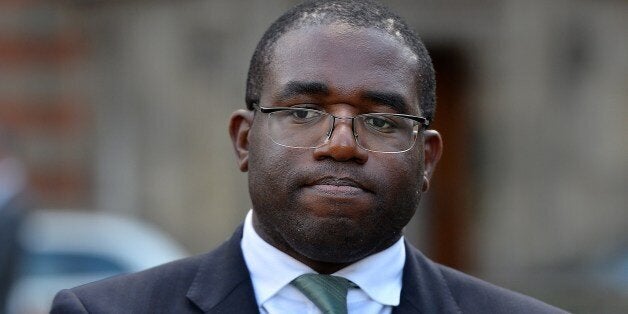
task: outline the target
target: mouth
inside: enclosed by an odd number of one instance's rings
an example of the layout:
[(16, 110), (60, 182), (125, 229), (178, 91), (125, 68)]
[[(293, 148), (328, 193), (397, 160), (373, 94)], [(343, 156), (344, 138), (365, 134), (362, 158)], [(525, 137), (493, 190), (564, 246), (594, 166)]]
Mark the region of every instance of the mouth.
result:
[(341, 174), (335, 175), (331, 175), (317, 176), (313, 176), (313, 180), (305, 181), (305, 184), (301, 186), (301, 200), (303, 207), (310, 211), (312, 215), (323, 218), (331, 218), (335, 219), (342, 218), (357, 219), (373, 212), (376, 201), (375, 197), (375, 193), (368, 185), (369, 181), (365, 180), (358, 180), (356, 176), (346, 176)]
[(328, 176), (321, 178), (317, 179), (307, 184), (306, 183), (306, 187), (314, 189), (320, 192), (329, 194), (340, 195), (344, 194), (349, 195), (361, 193), (371, 193), (371, 191), (364, 187), (364, 185), (354, 179), (347, 177), (338, 177)]

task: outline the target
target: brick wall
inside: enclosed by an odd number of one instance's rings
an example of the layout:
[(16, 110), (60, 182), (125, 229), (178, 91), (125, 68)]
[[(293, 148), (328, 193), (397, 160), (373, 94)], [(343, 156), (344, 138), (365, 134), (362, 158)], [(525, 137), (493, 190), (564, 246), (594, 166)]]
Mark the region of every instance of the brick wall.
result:
[(87, 86), (81, 76), (86, 67), (85, 63), (88, 52), (86, 41), (81, 32), (81, 21), (74, 16), (72, 11), (51, 1), (22, 1), (0, 0), (0, 124), (14, 135), (16, 153), (22, 158), (29, 170), (30, 182), (40, 207), (83, 207), (89, 204), (91, 197), (90, 193), (91, 159), (89, 146), (91, 133), (91, 116), (85, 93)]

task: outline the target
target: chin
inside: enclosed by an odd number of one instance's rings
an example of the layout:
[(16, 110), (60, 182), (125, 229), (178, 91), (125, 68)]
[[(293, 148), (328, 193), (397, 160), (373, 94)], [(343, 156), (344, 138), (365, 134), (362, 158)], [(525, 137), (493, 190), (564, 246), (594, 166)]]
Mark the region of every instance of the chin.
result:
[(359, 260), (382, 249), (381, 247), (383, 242), (388, 242), (395, 237), (398, 238), (398, 233), (386, 234), (381, 234), (381, 229), (377, 231), (362, 225), (351, 219), (334, 217), (330, 218), (315, 219), (316, 223), (311, 221), (306, 224), (302, 224), (294, 230), (293, 236), (287, 237), (289, 239), (288, 243), (294, 251), (312, 260), (330, 263), (351, 263)]

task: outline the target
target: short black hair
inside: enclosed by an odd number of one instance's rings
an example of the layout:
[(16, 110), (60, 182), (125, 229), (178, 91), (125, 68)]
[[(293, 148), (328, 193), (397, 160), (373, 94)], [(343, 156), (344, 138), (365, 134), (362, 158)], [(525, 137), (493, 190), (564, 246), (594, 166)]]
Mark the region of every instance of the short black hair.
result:
[(253, 110), (253, 104), (259, 103), (260, 96), (267, 68), (271, 61), (274, 46), (280, 37), (289, 31), (312, 25), (326, 25), (339, 22), (360, 28), (373, 28), (381, 30), (398, 39), (415, 53), (418, 58), (417, 89), (422, 114), (429, 122), (433, 120), (435, 108), (435, 75), (431, 59), (421, 39), (413, 32), (402, 18), (379, 3), (369, 0), (315, 0), (305, 2), (292, 8), (276, 20), (266, 31), (258, 44), (251, 60), (247, 80), (245, 101), (249, 110)]

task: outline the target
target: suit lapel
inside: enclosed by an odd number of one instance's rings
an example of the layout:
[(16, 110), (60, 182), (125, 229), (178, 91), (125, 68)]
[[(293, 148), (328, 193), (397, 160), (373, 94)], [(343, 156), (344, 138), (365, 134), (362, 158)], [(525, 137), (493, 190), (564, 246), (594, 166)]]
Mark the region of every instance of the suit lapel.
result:
[(248, 270), (244, 261), (240, 246), (240, 242), (242, 235), (242, 226), (240, 226), (229, 240), (205, 257), (200, 265), (194, 280), (187, 294), (188, 298), (206, 313), (258, 313), (258, 308)]
[(393, 309), (393, 314), (418, 313), (460, 313), (460, 310), (450, 292), (446, 282), (437, 266), (406, 241), (406, 260), (403, 271), (402, 288), (400, 301), (400, 305)]

